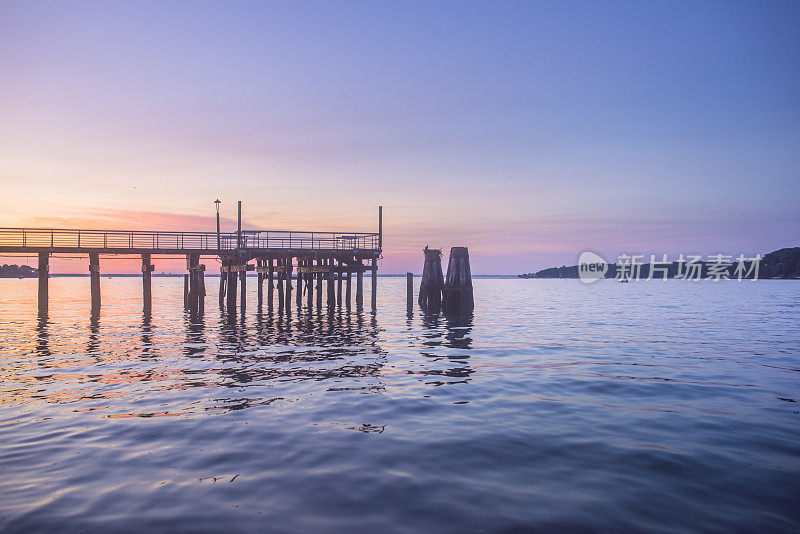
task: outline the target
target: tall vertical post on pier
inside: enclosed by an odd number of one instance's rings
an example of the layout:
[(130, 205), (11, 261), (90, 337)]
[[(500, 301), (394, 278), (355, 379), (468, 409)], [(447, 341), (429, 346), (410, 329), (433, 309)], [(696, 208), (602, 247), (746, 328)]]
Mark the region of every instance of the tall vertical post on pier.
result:
[(43, 317), (48, 314), (48, 297), (49, 274), (49, 253), (45, 252), (40, 252), (38, 255), (38, 311), (39, 315)]
[(237, 230), (237, 249), (241, 248), (242, 244), (242, 223), (241, 218), (242, 202), (238, 200)]
[(91, 295), (91, 301), (92, 313), (95, 314), (99, 312), (101, 302), (100, 289), (100, 274), (99, 253), (94, 252), (89, 254), (90, 287)]
[(377, 307), (377, 275), (378, 269), (377, 262), (377, 258), (372, 258), (371, 277), (371, 307), (372, 311), (376, 311)]
[(151, 256), (148, 252), (141, 255), (142, 280), (143, 296), (143, 310), (144, 314), (150, 314), (152, 309), (151, 284), (151, 274), (153, 269), (153, 265), (151, 265)]
[(382, 206), (379, 206), (379, 211), (378, 242), (378, 249), (382, 251), (382, 233), (383, 235), (382, 228)]

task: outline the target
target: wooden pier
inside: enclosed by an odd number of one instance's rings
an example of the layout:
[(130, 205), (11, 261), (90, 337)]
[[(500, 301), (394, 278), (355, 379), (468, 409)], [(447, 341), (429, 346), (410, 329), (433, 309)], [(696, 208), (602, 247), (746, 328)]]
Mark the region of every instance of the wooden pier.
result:
[[(330, 232), (242, 230), (240, 224), (237, 232), (181, 232), (15, 228), (0, 228), (0, 254), (30, 254), (38, 257), (38, 302), (40, 315), (48, 315), (49, 258), (56, 254), (87, 255), (89, 262), (92, 314), (99, 313), (101, 301), (100, 293), (101, 255), (127, 255), (141, 257), (143, 312), (150, 314), (152, 297), (151, 285), (152, 261), (153, 256), (186, 256), (186, 270), (184, 292), (184, 305), (192, 314), (203, 313), (206, 292), (204, 275), (207, 267), (200, 262), (205, 257), (214, 257), (220, 263), (219, 306), (228, 313), (245, 312), (247, 272), (256, 271), (258, 307), (263, 306), (263, 285), (267, 284), (266, 307), (289, 314), (292, 308), (292, 291), (296, 291), (295, 307), (299, 310), (303, 307), (304, 295), (307, 308), (311, 309), (313, 302), (321, 310), (325, 291), (327, 308), (351, 306), (351, 276), (356, 275), (356, 306), (359, 311), (363, 308), (363, 274), (370, 270), (372, 279), (371, 308), (376, 309), (378, 259), (382, 250), (382, 208), (379, 208), (378, 232)], [(343, 282), (346, 288), (343, 300)]]

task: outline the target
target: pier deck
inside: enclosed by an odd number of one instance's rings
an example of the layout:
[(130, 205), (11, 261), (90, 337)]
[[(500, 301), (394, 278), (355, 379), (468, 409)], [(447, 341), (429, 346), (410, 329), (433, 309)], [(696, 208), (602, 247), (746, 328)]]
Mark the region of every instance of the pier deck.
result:
[[(346, 306), (350, 306), (351, 274), (357, 274), (356, 305), (360, 308), (363, 304), (363, 272), (372, 272), (372, 309), (376, 308), (377, 271), (382, 249), (382, 207), (379, 207), (378, 232), (332, 232), (269, 230), (241, 230), (241, 221), (238, 232), (139, 231), (26, 228), (0, 228), (0, 255), (27, 254), (39, 256), (39, 312), (46, 315), (48, 306), (49, 257), (55, 254), (88, 255), (92, 306), (93, 314), (100, 308), (100, 255), (129, 255), (142, 257), (143, 309), (148, 314), (151, 307), (151, 258), (158, 255), (185, 255), (188, 274), (185, 275), (184, 304), (191, 313), (203, 313), (205, 292), (204, 265), (200, 264), (201, 256), (216, 256), (221, 263), (219, 301), (221, 308), (234, 315), (238, 299), (241, 311), (245, 309), (246, 271), (258, 271), (258, 306), (262, 306), (264, 282), (268, 283), (267, 305), (272, 310), (273, 294), (277, 293), (278, 309), (289, 313), (291, 309), (291, 291), (297, 289), (296, 301), (298, 309), (302, 307), (302, 296), (305, 291), (309, 308), (315, 288), (317, 292), (316, 304), (320, 308), (325, 285), (328, 307), (342, 306), (342, 279), (346, 280)], [(237, 300), (237, 285), (241, 287)]]

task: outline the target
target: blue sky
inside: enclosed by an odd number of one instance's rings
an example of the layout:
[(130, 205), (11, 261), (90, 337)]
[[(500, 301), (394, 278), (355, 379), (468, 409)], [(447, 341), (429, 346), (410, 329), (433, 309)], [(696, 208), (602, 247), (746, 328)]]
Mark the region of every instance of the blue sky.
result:
[(213, 199), (220, 197), (232, 216), (236, 199), (245, 200), (245, 220), (252, 228), (371, 229), (378, 203), (384, 205), (387, 236), (383, 272), (420, 271), (422, 247), (468, 245), (477, 273), (516, 273), (571, 262), (587, 247), (611, 257), (620, 253), (757, 253), (800, 243), (800, 3), (791, 2), (530, 2), (4, 2), (0, 7), (0, 174), (9, 208), (0, 218), (0, 226), (147, 226), (148, 219), (129, 215), (141, 211), (162, 224), (202, 226), (204, 216), (212, 227)]

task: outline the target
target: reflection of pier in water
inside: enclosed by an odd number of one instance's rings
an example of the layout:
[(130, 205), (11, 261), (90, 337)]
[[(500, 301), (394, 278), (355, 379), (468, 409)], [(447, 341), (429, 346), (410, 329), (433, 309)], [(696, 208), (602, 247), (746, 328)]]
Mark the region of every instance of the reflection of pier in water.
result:
[[(101, 410), (109, 417), (154, 417), (226, 412), (298, 400), (297, 383), (321, 384), (311, 388), (317, 392), (355, 392), (384, 394), (408, 378), (428, 387), (468, 383), (475, 370), (468, 364), (472, 318), (455, 319), (422, 314), (415, 325), (409, 324), (409, 340), (418, 355), (401, 360), (387, 349), (377, 315), (342, 310), (332, 313), (309, 312), (291, 315), (263, 312), (233, 320), (226, 313), (200, 320), (185, 312), (182, 333), (172, 327), (160, 326), (149, 313), (142, 316), (133, 336), (114, 334), (118, 325), (104, 326), (100, 315), (92, 317), (82, 334), (68, 340), (80, 352), (72, 354), (60, 347), (51, 349), (51, 339), (63, 339), (58, 325), (45, 318), (36, 325), (36, 341), (31, 347), (38, 359), (27, 369), (6, 369), (0, 373), (4, 385), (1, 402), (20, 404), (36, 401), (58, 404), (75, 404), (88, 411)], [(144, 389), (170, 398), (156, 410), (141, 405), (133, 412), (123, 399), (141, 397)], [(197, 388), (198, 393), (188, 401), (184, 392)], [(35, 380), (39, 387), (32, 391), (25, 383)], [(40, 369), (49, 369), (43, 376)]]

